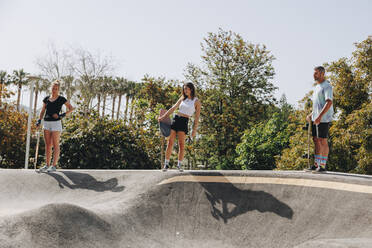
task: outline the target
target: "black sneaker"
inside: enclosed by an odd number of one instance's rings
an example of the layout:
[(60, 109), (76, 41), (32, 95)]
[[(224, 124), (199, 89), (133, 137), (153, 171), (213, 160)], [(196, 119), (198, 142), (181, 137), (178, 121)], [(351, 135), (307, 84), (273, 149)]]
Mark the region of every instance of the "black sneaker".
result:
[(314, 165), (313, 165), (310, 167), (305, 169), (305, 171), (314, 171), (318, 168)]
[(161, 170), (165, 172), (165, 170), (166, 172), (169, 167), (169, 165), (164, 165), (163, 169)]

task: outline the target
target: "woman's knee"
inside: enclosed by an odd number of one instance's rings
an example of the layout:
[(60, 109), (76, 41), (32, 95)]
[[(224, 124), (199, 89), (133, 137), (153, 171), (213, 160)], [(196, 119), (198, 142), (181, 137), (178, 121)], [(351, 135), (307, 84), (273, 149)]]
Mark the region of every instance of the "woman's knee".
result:
[(180, 150), (184, 150), (185, 146), (185, 143), (184, 142), (180, 142), (178, 143), (179, 147)]

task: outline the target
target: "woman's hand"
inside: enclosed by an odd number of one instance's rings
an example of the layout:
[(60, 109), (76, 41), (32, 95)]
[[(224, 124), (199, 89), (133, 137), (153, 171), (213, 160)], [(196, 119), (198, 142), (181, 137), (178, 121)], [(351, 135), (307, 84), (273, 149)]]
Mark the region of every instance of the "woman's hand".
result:
[(162, 115), (164, 116), (160, 116), (158, 119), (159, 122), (163, 121), (166, 117), (166, 115)]
[(55, 119), (58, 119), (59, 117), (59, 115), (58, 114), (54, 114), (51, 116)]

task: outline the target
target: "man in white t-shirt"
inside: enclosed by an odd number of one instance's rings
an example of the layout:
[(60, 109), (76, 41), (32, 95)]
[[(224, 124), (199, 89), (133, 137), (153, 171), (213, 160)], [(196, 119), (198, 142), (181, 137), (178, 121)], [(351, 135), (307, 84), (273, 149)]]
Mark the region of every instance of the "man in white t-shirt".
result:
[(323, 66), (319, 66), (314, 69), (314, 80), (316, 81), (316, 85), (313, 94), (313, 109), (312, 113), (308, 115), (306, 119), (308, 122), (312, 121), (312, 134), (315, 147), (315, 156), (314, 165), (309, 168), (309, 170), (314, 170), (318, 172), (326, 171), (326, 165), (328, 158), (329, 149), (327, 141), (330, 123), (332, 121), (334, 112), (332, 104), (333, 98), (333, 90), (332, 86), (328, 80), (325, 80), (325, 70)]

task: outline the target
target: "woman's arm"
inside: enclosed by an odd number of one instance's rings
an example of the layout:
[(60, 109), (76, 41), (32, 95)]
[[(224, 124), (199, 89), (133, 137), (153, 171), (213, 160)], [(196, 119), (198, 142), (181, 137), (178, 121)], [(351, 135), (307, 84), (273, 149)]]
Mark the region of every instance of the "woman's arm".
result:
[(55, 113), (57, 114), (53, 114), (53, 118), (57, 119), (60, 118), (60, 119), (65, 117), (67, 114), (71, 113), (74, 109), (71, 104), (67, 101), (66, 100), (65, 104), (67, 108), (67, 111), (65, 113), (59, 114)]
[(201, 102), (198, 100), (196, 100), (195, 103), (195, 107), (196, 111), (195, 114), (195, 118), (193, 128), (192, 135), (193, 139), (196, 135), (196, 132), (198, 127), (200, 114), (201, 110)]
[(66, 100), (65, 104), (67, 108), (67, 110), (65, 114), (67, 115), (67, 114), (71, 113), (74, 109), (68, 100), (67, 102)]
[(39, 120), (41, 120), (45, 117), (44, 116), (46, 109), (46, 104), (44, 103), (43, 102), (43, 106), (39, 116)]
[(175, 105), (172, 106), (164, 115), (159, 117), (158, 120), (161, 121), (173, 113), (179, 106), (183, 100), (184, 98), (185, 97), (181, 96)]
[(38, 128), (41, 123), (42, 118), (43, 119), (46, 109), (46, 105), (47, 104), (43, 103), (43, 106), (39, 116), (39, 118), (36, 124), (36, 125)]

